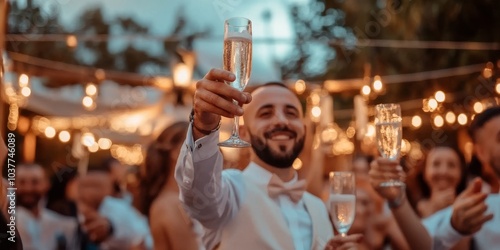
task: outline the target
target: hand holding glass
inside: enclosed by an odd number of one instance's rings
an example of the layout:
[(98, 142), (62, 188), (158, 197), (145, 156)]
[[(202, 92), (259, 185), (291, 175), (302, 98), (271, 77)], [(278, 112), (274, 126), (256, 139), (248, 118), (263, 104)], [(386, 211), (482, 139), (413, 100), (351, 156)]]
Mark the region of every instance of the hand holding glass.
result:
[[(377, 147), (382, 157), (391, 160), (397, 160), (400, 154), (402, 137), (402, 123), (401, 110), (399, 104), (378, 104), (376, 107), (376, 115), (375, 119)], [(379, 185), (382, 187), (392, 187), (405, 185), (399, 179), (397, 180), (390, 180)]]
[(355, 206), (356, 202), (355, 193), (355, 174), (352, 172), (330, 172), (329, 175), (330, 192), (329, 201), (329, 210), (335, 228), (342, 236), (346, 236), (346, 234), (349, 230), (354, 220), (355, 214)]
[[(225, 21), (224, 30), (224, 40), (223, 63), (224, 70), (232, 72), (235, 76), (235, 81), (226, 83), (235, 88), (243, 92), (249, 80), (251, 72), (252, 62), (252, 25), (250, 20), (240, 17), (234, 17)], [(218, 144), (219, 146), (230, 147), (249, 147), (251, 144), (239, 138), (239, 117), (235, 115), (232, 131), (230, 138), (225, 141)]]

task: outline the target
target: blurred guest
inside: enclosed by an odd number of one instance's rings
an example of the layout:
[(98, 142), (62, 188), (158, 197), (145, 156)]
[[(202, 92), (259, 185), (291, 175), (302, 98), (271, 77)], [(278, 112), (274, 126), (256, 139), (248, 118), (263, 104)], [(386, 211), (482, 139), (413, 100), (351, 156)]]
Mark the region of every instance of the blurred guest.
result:
[[(23, 250), (23, 244), (16, 226), (13, 231), (11, 230), (11, 226), (8, 225), (12, 223), (10, 216), (7, 212), (8, 203), (11, 203), (7, 196), (8, 190), (7, 192), (8, 185), (6, 180), (2, 178), (2, 182), (0, 182), (0, 209), (1, 207), (0, 216), (0, 232), (5, 233), (0, 236), (0, 249), (5, 250)], [(0, 133), (0, 173), (3, 173), (3, 166), (6, 161), (7, 153), (7, 148), (4, 143), (5, 141)]]
[(360, 177), (356, 176), (356, 213), (354, 221), (349, 233), (350, 234), (364, 234), (362, 245), (365, 249), (375, 250), (378, 249), (383, 249), (386, 247), (390, 247), (395, 250), (400, 249), (410, 249), (405, 239), (392, 215), (386, 213), (383, 208), (384, 204), (383, 200), (370, 185), (368, 180), (364, 176)]
[(457, 195), (465, 189), (467, 176), (463, 156), (457, 150), (450, 147), (441, 146), (431, 149), (427, 155), (426, 159), (419, 165), (415, 169), (408, 177), (407, 183), (408, 185), (408, 195), (410, 202), (421, 218), (426, 218), (434, 213), (451, 205), (454, 201)]
[(183, 249), (187, 250), (194, 249), (204, 249), (202, 242), (201, 244), (202, 229), (200, 224), (195, 221), (190, 219), (179, 200), (179, 190), (174, 178), (175, 164), (187, 131), (188, 126), (188, 122), (177, 122), (165, 129), (154, 142), (150, 144), (148, 148), (143, 171), (141, 172), (140, 191), (138, 199), (138, 206), (143, 213), (149, 218), (150, 227), (153, 235), (155, 249)]
[(356, 176), (357, 177), (359, 177), (367, 179), (368, 177), (369, 167), (371, 159), (367, 157), (363, 156), (356, 156), (353, 162), (352, 169)]
[(77, 222), (69, 217), (63, 216), (45, 208), (42, 199), (44, 198), (49, 187), (49, 183), (44, 170), (39, 164), (20, 164), (16, 167), (17, 205), (16, 210), (18, 229), (23, 240), (24, 249), (29, 250), (46, 250), (63, 249), (74, 250), (76, 246)]
[(116, 159), (112, 157), (104, 160), (102, 164), (102, 167), (109, 170), (113, 185), (113, 195), (114, 197), (123, 199), (130, 203), (132, 203), (133, 198), (131, 194), (127, 189), (127, 183), (128, 167), (124, 165)]
[(146, 249), (153, 249), (153, 243), (146, 219), (126, 201), (111, 196), (113, 192), (113, 185), (110, 174), (106, 169), (94, 168), (90, 168), (87, 174), (78, 178), (78, 187), (79, 191), (77, 204), (78, 206), (78, 216), (84, 232), (90, 241), (97, 245), (103, 250), (124, 249), (122, 250), (136, 249), (140, 246)]
[[(500, 205), (500, 196), (497, 192), (488, 194), (481, 192), (483, 186), (481, 180), (475, 179), (456, 201), (453, 206), (441, 211), (430, 217), (424, 222), (427, 228), (434, 237), (434, 244), (437, 249), (446, 249), (451, 247), (464, 238), (472, 236), (473, 240), (473, 249), (485, 250), (488, 249), (496, 249), (500, 244)], [(469, 128), (469, 133), (474, 144), (474, 153), (484, 169), (489, 169), (496, 174), (496, 181), (500, 180), (500, 107), (496, 106), (485, 110), (481, 113), (476, 115)]]

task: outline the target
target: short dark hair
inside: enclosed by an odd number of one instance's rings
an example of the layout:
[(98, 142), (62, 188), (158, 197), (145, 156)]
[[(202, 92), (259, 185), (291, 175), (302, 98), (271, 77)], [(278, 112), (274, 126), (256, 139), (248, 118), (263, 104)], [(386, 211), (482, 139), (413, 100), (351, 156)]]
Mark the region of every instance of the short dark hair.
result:
[(468, 132), (470, 137), (472, 138), (473, 142), (476, 142), (475, 133), (476, 135), (477, 130), (484, 126), (485, 123), (498, 116), (500, 116), (500, 106), (495, 106), (489, 108), (485, 110), (481, 113), (476, 115), (474, 119), (469, 127)]

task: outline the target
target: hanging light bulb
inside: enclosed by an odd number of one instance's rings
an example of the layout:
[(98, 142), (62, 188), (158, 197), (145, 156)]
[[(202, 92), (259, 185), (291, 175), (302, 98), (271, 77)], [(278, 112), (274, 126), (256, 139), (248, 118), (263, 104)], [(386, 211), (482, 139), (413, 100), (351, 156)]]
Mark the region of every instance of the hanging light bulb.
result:
[(476, 113), (481, 113), (484, 109), (484, 107), (482, 103), (478, 101), (479, 102), (474, 103), (473, 108)]
[(71, 138), (71, 136), (69, 132), (65, 130), (64, 130), (60, 132), (58, 137), (61, 142), (68, 142)]
[(95, 84), (91, 83), (90, 83), (86, 85), (85, 89), (85, 93), (89, 96), (95, 96), (97, 93), (97, 88)]
[(444, 120), (442, 116), (440, 115), (436, 115), (434, 118), (434, 125), (439, 128), (443, 126), (444, 124)]
[(456, 116), (452, 111), (448, 111), (450, 112), (447, 112), (445, 117), (446, 121), (450, 124), (453, 124), (456, 120)]
[(21, 88), (26, 87), (28, 86), (29, 82), (29, 77), (25, 74), (21, 74), (19, 77), (19, 85)]
[(438, 102), (433, 98), (430, 98), (428, 102), (428, 104), (430, 111), (432, 111), (436, 110), (438, 106)]
[(438, 91), (434, 94), (436, 95), (434, 96), (436, 100), (437, 101), (441, 103), (444, 102), (446, 97), (444, 92), (442, 91)]
[(413, 127), (418, 128), (422, 125), (422, 120), (420, 116), (418, 115), (416, 115), (412, 117), (412, 121), (411, 122)]
[(306, 85), (305, 81), (301, 80), (297, 80), (294, 86), (296, 93), (299, 94), (299, 95), (304, 93), (306, 89)]
[(460, 125), (464, 125), (467, 124), (467, 120), (468, 120), (467, 116), (463, 113), (461, 113), (457, 118), (457, 120)]
[(380, 92), (382, 90), (383, 86), (380, 76), (377, 75), (374, 77), (373, 88), (375, 92)]
[(366, 85), (364, 85), (361, 90), (362, 95), (366, 96), (370, 95), (371, 91), (371, 90), (370, 86)]

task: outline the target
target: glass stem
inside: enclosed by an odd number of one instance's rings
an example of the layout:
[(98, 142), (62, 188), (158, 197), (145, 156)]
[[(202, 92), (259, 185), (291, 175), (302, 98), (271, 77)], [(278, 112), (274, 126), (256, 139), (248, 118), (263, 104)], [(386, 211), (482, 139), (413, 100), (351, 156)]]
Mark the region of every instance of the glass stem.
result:
[[(234, 119), (233, 127), (232, 129), (232, 133), (231, 137), (235, 138), (239, 138), (239, 116), (235, 116)], [(239, 103), (235, 100), (233, 100), (233, 103), (237, 104)]]

